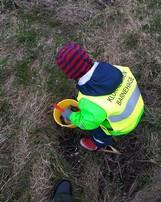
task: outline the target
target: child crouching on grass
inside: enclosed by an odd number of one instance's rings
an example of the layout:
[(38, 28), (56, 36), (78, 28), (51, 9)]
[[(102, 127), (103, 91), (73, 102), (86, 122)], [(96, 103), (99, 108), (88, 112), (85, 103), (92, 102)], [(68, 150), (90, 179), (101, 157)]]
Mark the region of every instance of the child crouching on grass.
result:
[(136, 128), (142, 116), (144, 109), (144, 105), (142, 97), (136, 81), (129, 68), (120, 66), (112, 65), (106, 62), (93, 62), (88, 53), (79, 46), (81, 45), (71, 42), (58, 50), (56, 57), (56, 63), (70, 79), (77, 81), (76, 87), (79, 91), (77, 99), (80, 111), (78, 112), (72, 112), (71, 109), (66, 109), (62, 114), (63, 118), (83, 130), (88, 130), (91, 134), (80, 139), (81, 146), (90, 151), (94, 151), (109, 145), (113, 145), (113, 137), (128, 134)]

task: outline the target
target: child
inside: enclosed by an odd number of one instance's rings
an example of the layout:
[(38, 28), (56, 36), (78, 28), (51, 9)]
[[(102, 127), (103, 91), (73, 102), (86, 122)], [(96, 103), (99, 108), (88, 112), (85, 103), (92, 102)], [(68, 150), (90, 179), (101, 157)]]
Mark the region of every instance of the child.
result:
[(81, 146), (88, 150), (93, 151), (97, 150), (113, 143), (112, 136), (118, 136), (127, 134), (136, 128), (140, 120), (144, 110), (144, 103), (135, 79), (128, 67), (114, 66), (105, 62), (94, 62), (84, 50), (77, 44), (70, 42), (70, 43), (61, 48), (57, 53), (56, 59), (56, 63), (64, 72), (69, 78), (77, 81), (76, 87), (79, 91), (77, 99), (78, 101), (80, 112), (73, 112), (69, 109), (67, 109), (61, 114), (65, 120), (68, 120), (76, 126), (83, 130), (89, 130), (91, 135), (81, 138), (80, 142)]

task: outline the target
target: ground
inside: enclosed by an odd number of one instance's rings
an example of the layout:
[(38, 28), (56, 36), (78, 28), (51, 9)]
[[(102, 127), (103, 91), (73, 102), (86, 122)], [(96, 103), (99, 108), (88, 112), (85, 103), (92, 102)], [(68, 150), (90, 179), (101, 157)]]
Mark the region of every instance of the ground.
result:
[[(46, 0), (34, 1), (2, 0), (0, 14), (0, 119), (0, 201), (49, 202), (52, 188), (55, 182), (62, 177), (67, 178), (72, 181), (76, 201), (89, 202), (136, 202), (143, 201), (154, 202), (161, 201), (161, 193), (159, 181), (161, 174), (161, 142), (160, 138), (161, 106), (160, 97), (161, 61), (160, 56), (161, 44), (161, 4), (159, 0), (117, 0), (113, 1), (103, 0), (80, 0), (54, 1)], [(95, 60), (105, 60), (111, 63), (130, 67), (138, 82), (145, 104), (145, 113), (138, 127), (129, 136), (119, 139), (116, 146), (122, 153), (122, 155), (115, 155), (102, 152), (93, 153), (83, 150), (79, 145), (79, 138), (87, 133), (76, 129), (68, 129), (60, 128), (54, 121), (51, 113), (47, 112), (47, 107), (51, 104), (66, 98), (76, 97), (75, 83), (67, 79), (57, 67), (54, 62), (56, 50), (63, 44), (72, 40), (79, 42)]]

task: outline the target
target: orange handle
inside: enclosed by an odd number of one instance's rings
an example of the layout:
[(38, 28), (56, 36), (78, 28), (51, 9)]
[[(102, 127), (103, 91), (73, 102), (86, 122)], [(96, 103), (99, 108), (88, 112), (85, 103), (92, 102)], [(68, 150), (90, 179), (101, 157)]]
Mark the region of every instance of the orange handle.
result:
[(62, 112), (64, 112), (64, 109), (59, 106), (58, 104), (54, 104), (53, 107)]

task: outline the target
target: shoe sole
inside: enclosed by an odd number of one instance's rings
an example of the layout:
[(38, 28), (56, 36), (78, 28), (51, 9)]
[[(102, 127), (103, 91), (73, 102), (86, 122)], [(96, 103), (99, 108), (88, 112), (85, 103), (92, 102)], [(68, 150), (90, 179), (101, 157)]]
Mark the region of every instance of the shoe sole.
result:
[(83, 144), (82, 140), (80, 140), (80, 145), (85, 149), (89, 151), (97, 151), (98, 149), (99, 148), (94, 149), (90, 149)]

